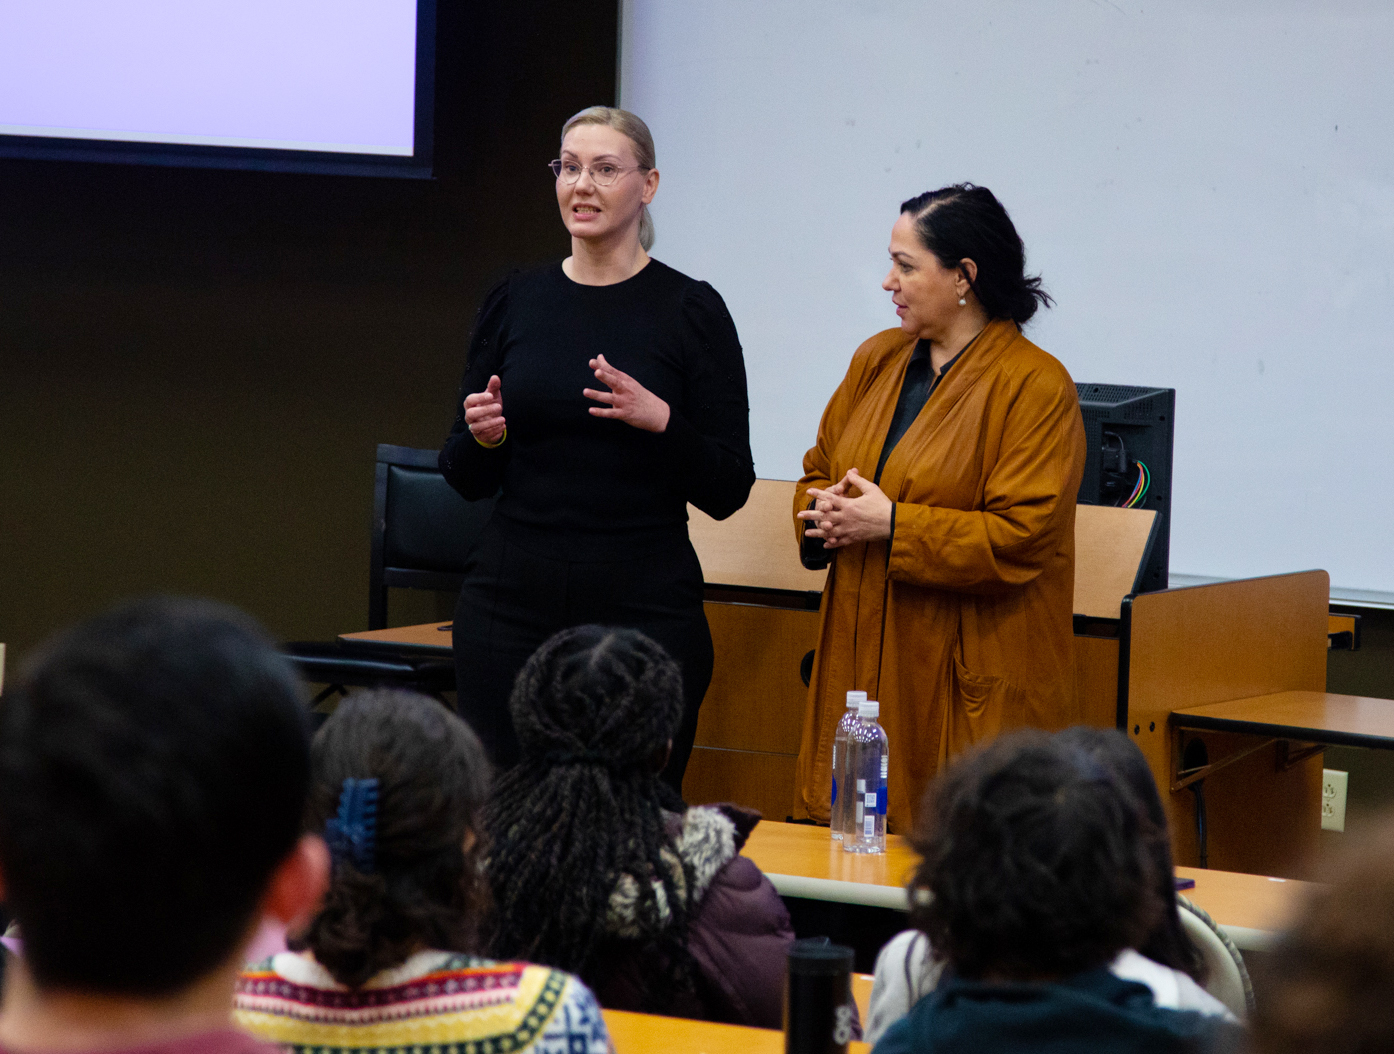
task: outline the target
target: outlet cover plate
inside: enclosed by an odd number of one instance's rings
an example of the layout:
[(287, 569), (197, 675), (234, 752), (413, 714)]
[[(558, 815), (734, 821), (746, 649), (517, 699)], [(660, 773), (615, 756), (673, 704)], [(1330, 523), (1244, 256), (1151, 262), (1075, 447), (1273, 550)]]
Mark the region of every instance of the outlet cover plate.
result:
[(1347, 797), (1348, 772), (1339, 770), (1324, 769), (1322, 784), (1321, 829), (1343, 832), (1345, 828), (1345, 817)]

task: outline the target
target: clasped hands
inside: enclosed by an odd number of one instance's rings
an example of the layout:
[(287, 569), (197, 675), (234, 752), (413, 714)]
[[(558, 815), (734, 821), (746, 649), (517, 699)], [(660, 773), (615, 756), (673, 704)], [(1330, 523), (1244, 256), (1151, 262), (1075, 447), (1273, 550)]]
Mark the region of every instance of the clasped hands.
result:
[(876, 484), (860, 476), (857, 469), (853, 466), (839, 482), (826, 489), (808, 488), (807, 495), (814, 500), (813, 508), (797, 513), (798, 518), (806, 522), (805, 537), (822, 538), (825, 548), (830, 549), (890, 538), (894, 504)]
[[(670, 406), (629, 375), (611, 366), (602, 354), (588, 362), (598, 380), (611, 390), (607, 391), (585, 388), (582, 393), (587, 398), (606, 405), (589, 408), (592, 416), (618, 420), (645, 431), (660, 433), (665, 432), (670, 416)], [(465, 419), (470, 432), (481, 443), (492, 446), (502, 441), (505, 431), (501, 394), (501, 378), (492, 375), (484, 392), (469, 394), (464, 401)]]

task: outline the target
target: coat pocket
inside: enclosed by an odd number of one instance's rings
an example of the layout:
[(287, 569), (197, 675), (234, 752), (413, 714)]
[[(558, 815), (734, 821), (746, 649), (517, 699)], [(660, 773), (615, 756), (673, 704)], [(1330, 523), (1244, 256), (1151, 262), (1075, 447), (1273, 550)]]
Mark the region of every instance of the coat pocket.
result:
[(1014, 685), (1001, 678), (974, 673), (955, 655), (953, 659), (954, 689), (951, 705), (952, 753), (958, 753), (977, 743), (993, 738), (1005, 731), (1026, 723), (1021, 691)]

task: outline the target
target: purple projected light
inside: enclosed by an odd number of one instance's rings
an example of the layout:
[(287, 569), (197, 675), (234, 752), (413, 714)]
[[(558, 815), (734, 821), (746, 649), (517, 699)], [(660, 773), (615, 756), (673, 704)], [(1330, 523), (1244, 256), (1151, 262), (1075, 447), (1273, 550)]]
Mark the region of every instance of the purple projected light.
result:
[(417, 0), (237, 0), (233, 4), (203, 0), (3, 0), (0, 4), (0, 134), (412, 156), (413, 150)]

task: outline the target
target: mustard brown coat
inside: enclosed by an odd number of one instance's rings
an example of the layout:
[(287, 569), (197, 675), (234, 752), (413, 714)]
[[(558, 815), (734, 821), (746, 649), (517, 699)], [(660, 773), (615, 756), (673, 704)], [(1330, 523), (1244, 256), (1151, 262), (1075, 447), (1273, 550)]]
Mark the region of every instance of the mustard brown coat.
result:
[[(946, 373), (885, 464), (879, 486), (896, 505), (892, 538), (837, 548), (822, 599), (819, 634), (796, 773), (802, 804), (814, 819), (829, 819), (831, 744), (849, 689), (862, 689), (881, 703), (880, 718), (890, 744), (888, 821), (892, 830), (907, 831), (924, 788), (947, 758), (1013, 727), (1056, 729), (1077, 723), (1072, 640), (1075, 505), (1086, 453), (1083, 426), (1073, 380), (1058, 361), (1026, 339), (1012, 321), (995, 320)], [(821, 420), (816, 446), (807, 452), (792, 512), (808, 508), (807, 487), (826, 488), (855, 466), (867, 479), (874, 472), (916, 340), (900, 330), (887, 330), (861, 344)], [(800, 542), (804, 523), (794, 519)]]

